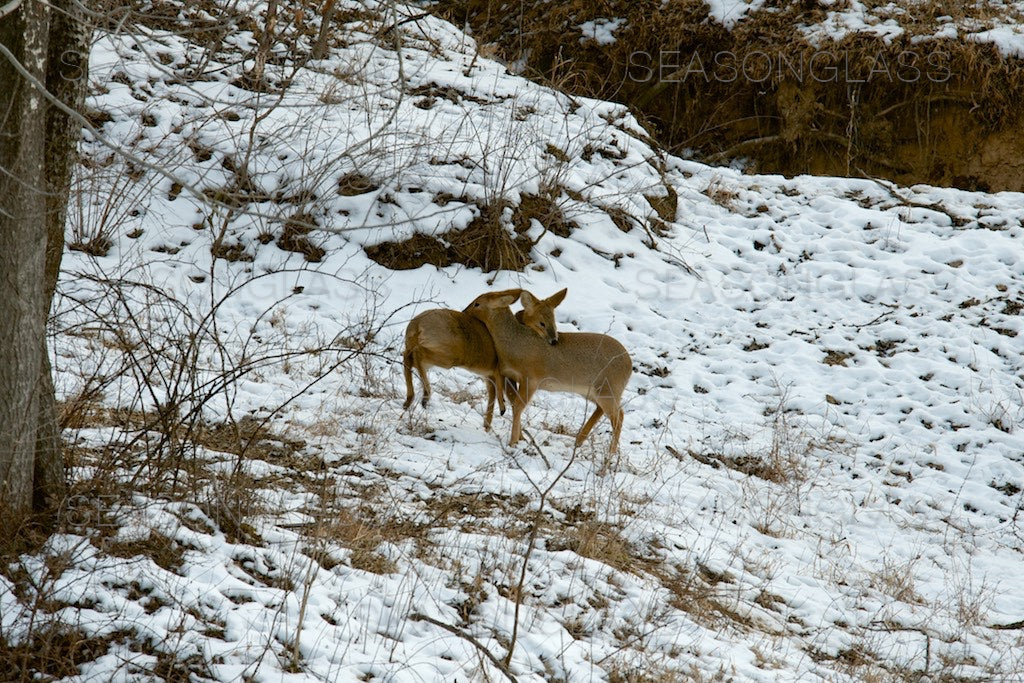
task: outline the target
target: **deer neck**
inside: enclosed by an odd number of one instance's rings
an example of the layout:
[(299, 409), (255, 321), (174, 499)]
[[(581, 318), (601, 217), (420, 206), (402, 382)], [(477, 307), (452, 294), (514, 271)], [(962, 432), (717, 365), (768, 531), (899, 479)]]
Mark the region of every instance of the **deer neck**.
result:
[(515, 318), (509, 307), (490, 309), (484, 320), (487, 327), (492, 336), (495, 340), (500, 339), (504, 340), (509, 339), (513, 339), (517, 330), (521, 325)]

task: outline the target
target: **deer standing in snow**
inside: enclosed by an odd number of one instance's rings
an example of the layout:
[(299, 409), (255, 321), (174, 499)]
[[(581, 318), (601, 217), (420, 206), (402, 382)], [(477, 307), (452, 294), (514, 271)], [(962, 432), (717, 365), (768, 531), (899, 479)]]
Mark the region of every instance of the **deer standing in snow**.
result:
[(591, 333), (560, 333), (555, 340), (543, 340), (519, 324), (508, 307), (517, 300), (522, 300), (524, 316), (528, 318), (541, 302), (521, 288), (481, 294), (464, 311), (482, 322), (490, 334), (498, 359), (497, 369), (502, 375), (518, 383), (518, 390), (510, 393), (513, 403), (511, 446), (521, 439), (521, 414), (538, 389), (580, 394), (598, 406), (578, 432), (575, 443), (577, 447), (583, 443), (601, 415), (607, 415), (612, 425), (612, 435), (609, 452), (617, 453), (624, 414), (621, 407), (622, 393), (632, 373), (632, 362), (627, 350), (616, 340), (608, 335)]
[[(487, 380), (487, 403), (484, 421), (485, 431), (490, 429), (496, 397), (501, 414), (505, 413), (505, 388), (503, 379), (498, 367), (498, 358), (490, 335), (486, 327), (481, 321), (467, 313), (448, 309), (431, 309), (420, 314), (411, 320), (406, 329), (403, 368), (406, 387), (406, 398), (403, 409), (408, 409), (414, 400), (412, 369), (416, 369), (423, 387), (422, 406), (426, 408), (432, 392), (427, 372), (430, 367), (462, 367)], [(530, 310), (517, 312), (516, 325), (540, 343), (557, 344), (558, 337), (553, 310), (564, 298), (566, 289), (548, 299), (537, 302)]]

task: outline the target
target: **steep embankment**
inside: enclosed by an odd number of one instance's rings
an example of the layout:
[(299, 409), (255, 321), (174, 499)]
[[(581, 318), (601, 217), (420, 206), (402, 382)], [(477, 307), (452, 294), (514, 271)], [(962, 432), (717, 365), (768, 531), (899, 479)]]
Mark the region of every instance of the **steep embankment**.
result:
[(787, 174), (874, 175), (909, 184), (924, 182), (983, 191), (1024, 190), (1020, 102), (1024, 100), (1024, 39), (1019, 26), (1024, 13), (1022, 3), (868, 2), (707, 2), (703, 0), (519, 3), (513, 10), (494, 0), (442, 0), (439, 4), (456, 24), (470, 23), (477, 38), (526, 73), (573, 92), (625, 102), (648, 119), (656, 138), (666, 146), (718, 164), (740, 158), (752, 170)]

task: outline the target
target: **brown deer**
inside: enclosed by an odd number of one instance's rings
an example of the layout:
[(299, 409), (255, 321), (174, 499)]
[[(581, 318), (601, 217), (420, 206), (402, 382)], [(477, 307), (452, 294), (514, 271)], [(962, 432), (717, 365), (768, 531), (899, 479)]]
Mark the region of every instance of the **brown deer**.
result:
[[(412, 369), (416, 369), (423, 387), (422, 406), (426, 407), (433, 392), (426, 371), (431, 367), (461, 367), (483, 377), (487, 382), (487, 404), (483, 427), (489, 431), (492, 420), (494, 403), (497, 398), (501, 415), (505, 413), (505, 388), (498, 367), (498, 359), (490, 335), (482, 322), (464, 312), (447, 309), (431, 309), (420, 314), (411, 320), (406, 329), (403, 368), (406, 387), (406, 398), (403, 409), (408, 409), (414, 400)], [(517, 314), (518, 326), (542, 343), (544, 339), (550, 344), (557, 344), (558, 337), (553, 310), (564, 298), (566, 290), (561, 292), (532, 307), (528, 314), (522, 310)]]
[(564, 332), (548, 343), (519, 324), (508, 307), (520, 298), (524, 307), (524, 318), (528, 319), (542, 302), (525, 290), (513, 289), (482, 294), (464, 310), (485, 325), (489, 333), (498, 357), (498, 369), (500, 374), (518, 383), (518, 390), (510, 393), (513, 403), (511, 446), (521, 439), (521, 414), (538, 389), (576, 393), (595, 403), (597, 407), (576, 436), (576, 447), (583, 443), (602, 414), (607, 415), (612, 425), (610, 453), (617, 453), (624, 414), (621, 407), (622, 393), (632, 373), (632, 361), (627, 351), (616, 339), (604, 334)]

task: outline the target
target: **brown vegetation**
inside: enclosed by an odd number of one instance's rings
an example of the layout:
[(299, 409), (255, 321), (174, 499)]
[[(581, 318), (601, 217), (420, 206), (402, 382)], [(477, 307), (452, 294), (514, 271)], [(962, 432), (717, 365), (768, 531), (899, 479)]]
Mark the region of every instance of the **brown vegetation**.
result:
[[(904, 184), (923, 182), (992, 191), (1024, 189), (1024, 142), (1017, 133), (1022, 120), (1017, 104), (1024, 95), (1024, 67), (1021, 60), (1004, 57), (992, 44), (931, 38), (950, 14), (959, 19), (970, 7), (951, 11), (952, 3), (929, 3), (894, 17), (905, 32), (888, 41), (865, 32), (813, 45), (799, 28), (825, 20), (827, 11), (814, 2), (788, 3), (769, 2), (730, 31), (711, 18), (703, 0), (614, 0), (604, 3), (521, 3), (510, 13), (496, 0), (443, 0), (440, 5), (457, 26), (469, 21), (481, 42), (495, 43), (501, 56), (510, 61), (528, 58), (529, 74), (575, 93), (623, 101), (645, 120), (657, 139), (672, 151), (691, 149), (711, 162), (745, 157), (752, 171), (882, 176)], [(586, 21), (625, 18), (610, 45), (587, 39), (578, 27)], [(993, 17), (970, 17), (985, 22)]]
[[(489, 272), (500, 270), (522, 271), (531, 261), (530, 253), (537, 240), (526, 235), (532, 220), (537, 220), (546, 230), (563, 237), (568, 236), (574, 226), (564, 216), (550, 190), (537, 195), (524, 195), (520, 204), (514, 207), (507, 199), (481, 206), (478, 215), (462, 230), (452, 229), (437, 237), (418, 234), (400, 242), (386, 242), (366, 248), (367, 255), (378, 263), (392, 269), (414, 269), (426, 264), (443, 267), (457, 263)], [(511, 209), (511, 220), (504, 214)]]

